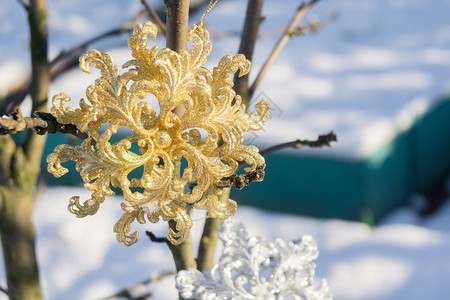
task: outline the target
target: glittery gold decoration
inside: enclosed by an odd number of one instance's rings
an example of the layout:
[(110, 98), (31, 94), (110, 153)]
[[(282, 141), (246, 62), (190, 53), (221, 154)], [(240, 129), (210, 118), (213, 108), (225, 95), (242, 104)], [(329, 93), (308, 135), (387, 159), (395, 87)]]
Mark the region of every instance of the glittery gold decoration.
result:
[[(88, 87), (86, 93), (87, 100), (80, 99), (80, 108), (74, 110), (64, 104), (71, 99), (64, 93), (54, 96), (51, 112), (61, 124), (75, 124), (81, 131), (87, 131), (89, 137), (80, 146), (60, 145), (47, 158), (49, 172), (58, 178), (69, 171), (60, 164), (70, 160), (76, 161), (76, 169), (81, 175), (87, 189), (93, 191), (90, 199), (80, 204), (79, 197), (72, 197), (68, 209), (78, 217), (95, 214), (106, 197), (115, 194), (111, 187), (117, 187), (122, 190), (126, 203), (121, 204), (124, 213), (114, 227), (118, 242), (130, 245), (138, 241), (138, 232), (130, 233), (131, 223), (135, 220), (145, 224), (145, 216), (151, 222), (175, 220), (177, 225), (176, 231), (169, 228), (167, 239), (174, 244), (179, 244), (184, 240), (192, 225), (192, 221), (187, 211), (188, 206), (198, 207), (205, 206), (210, 216), (225, 219), (236, 212), (236, 203), (232, 199), (223, 204), (217, 200), (222, 190), (216, 185), (220, 180), (235, 173), (241, 160), (250, 165), (244, 170), (251, 171), (265, 162), (255, 146), (243, 145), (243, 132), (262, 129), (262, 124), (269, 119), (269, 102), (261, 101), (256, 106), (257, 110), (247, 114), (239, 96), (232, 89), (233, 83), (228, 78), (239, 70), (241, 76), (248, 73), (251, 63), (241, 54), (224, 56), (212, 72), (203, 67), (212, 48), (208, 32), (200, 22), (192, 27), (188, 36), (192, 46), (190, 51), (175, 52), (166, 48), (161, 50), (156, 46), (149, 48), (147, 35), (156, 38), (157, 27), (149, 21), (136, 27), (128, 42), (134, 59), (124, 64), (125, 74), (120, 74), (109, 53), (90, 50), (80, 57), (80, 69), (89, 73), (91, 64), (101, 71), (101, 77)], [(159, 115), (145, 98), (151, 95), (157, 98), (159, 105)], [(181, 106), (184, 111), (181, 116), (174, 113), (174, 109)], [(115, 144), (110, 140), (114, 136), (123, 138)], [(175, 175), (178, 167), (182, 171), (180, 176)], [(133, 132), (125, 137), (120, 132)], [(102, 123), (106, 129), (100, 133)]]

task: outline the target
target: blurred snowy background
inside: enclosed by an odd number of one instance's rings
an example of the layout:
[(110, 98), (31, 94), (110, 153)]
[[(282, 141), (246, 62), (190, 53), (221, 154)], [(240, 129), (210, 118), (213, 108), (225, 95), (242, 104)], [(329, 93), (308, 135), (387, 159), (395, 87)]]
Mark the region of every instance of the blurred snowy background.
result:
[[(257, 133), (257, 142), (264, 145), (287, 141), (301, 137), (313, 139), (319, 134), (333, 130), (339, 134), (339, 141), (333, 149), (322, 149), (319, 154), (347, 157), (366, 157), (380, 148), (400, 132), (408, 128), (416, 117), (427, 111), (439, 97), (450, 92), (450, 0), (338, 0), (332, 1), (322, 0), (311, 12), (322, 18), (337, 13), (336, 20), (316, 33), (292, 39), (283, 51), (255, 94), (263, 93), (273, 102), (275, 110), (263, 133)], [(425, 219), (418, 216), (412, 208), (406, 207), (395, 212), (373, 229), (361, 223), (336, 220), (318, 220), (305, 217), (263, 211), (250, 207), (239, 206), (236, 219), (246, 224), (250, 234), (268, 238), (297, 239), (307, 233), (317, 241), (321, 255), (317, 261), (317, 276), (327, 279), (336, 299), (448, 299), (450, 292), (450, 204), (446, 204), (435, 214)], [(144, 232), (150, 230), (160, 236), (165, 235), (166, 224), (135, 226), (142, 236), (140, 242), (132, 247), (126, 247), (116, 242), (112, 227), (120, 215), (120, 196), (109, 199), (95, 216), (79, 220), (66, 210), (69, 198), (75, 194), (86, 200), (90, 194), (79, 187), (51, 187), (46, 189), (38, 204), (34, 218), (37, 229), (38, 254), (46, 299), (101, 299), (153, 275), (174, 269), (170, 251), (163, 245), (153, 244), (146, 240)], [(140, 1), (102, 0), (57, 1), (49, 0), (50, 53), (52, 58), (60, 52), (128, 21), (142, 8)], [(17, 0), (0, 0), (0, 96), (19, 84), (30, 69), (29, 64), (27, 16)], [(247, 1), (222, 0), (205, 19), (213, 37), (213, 51), (207, 66), (213, 67), (224, 54), (236, 54)], [(253, 63), (253, 72), (259, 69), (300, 2), (292, 0), (266, 0), (263, 13), (266, 18), (262, 25)], [(98, 74), (87, 75), (75, 69), (55, 80), (51, 87), (50, 95), (65, 91), (75, 101), (83, 97), (85, 89)], [(95, 44), (90, 47), (110, 51), (119, 65), (131, 58), (126, 43), (127, 35), (120, 35)], [(150, 286), (155, 299), (176, 299), (173, 277), (169, 277)], [(193, 240), (198, 240), (205, 217), (204, 211), (194, 212)], [(4, 269), (0, 261), (0, 285), (5, 286)], [(165, 41), (160, 37), (155, 43), (163, 47)], [(148, 1), (157, 8), (163, 1)], [(201, 12), (192, 16), (194, 22), (200, 18)], [(29, 114), (26, 102), (22, 108)]]

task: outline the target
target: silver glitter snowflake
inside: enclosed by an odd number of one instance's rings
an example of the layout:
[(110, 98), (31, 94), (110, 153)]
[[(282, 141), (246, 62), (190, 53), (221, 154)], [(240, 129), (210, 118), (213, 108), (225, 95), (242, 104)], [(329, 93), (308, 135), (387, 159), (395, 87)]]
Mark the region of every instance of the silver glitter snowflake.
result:
[(324, 300), (332, 300), (332, 295), (325, 279), (315, 283), (314, 276), (316, 264), (312, 261), (318, 257), (318, 250), (315, 241), (309, 236), (303, 236), (299, 241), (287, 242), (278, 238), (275, 243), (271, 243), (260, 237), (249, 237), (243, 224), (230, 220), (225, 220), (222, 224), (219, 236), (225, 246), (218, 263), (203, 273), (195, 269), (191, 269), (179, 272), (176, 277), (176, 287), (184, 299), (275, 299)]

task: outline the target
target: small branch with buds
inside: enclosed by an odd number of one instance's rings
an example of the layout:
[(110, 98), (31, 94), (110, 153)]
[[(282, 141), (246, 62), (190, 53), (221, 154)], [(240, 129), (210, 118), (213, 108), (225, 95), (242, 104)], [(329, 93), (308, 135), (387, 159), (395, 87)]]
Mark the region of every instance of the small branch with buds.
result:
[(266, 164), (261, 164), (263, 165), (258, 165), (254, 171), (248, 172), (244, 174), (234, 174), (228, 177), (224, 178), (216, 184), (221, 188), (225, 188), (230, 187), (234, 185), (236, 189), (240, 190), (248, 185), (252, 182), (259, 182), (263, 180), (265, 175), (265, 171), (264, 171)]
[(337, 142), (337, 135), (332, 131), (327, 134), (319, 135), (318, 139), (314, 141), (297, 139), (297, 140), (290, 142), (284, 143), (270, 147), (261, 151), (260, 150), (260, 154), (264, 156), (272, 152), (286, 148), (293, 148), (297, 149), (301, 148), (305, 146), (312, 147), (321, 148), (325, 146), (332, 147), (331, 142)]

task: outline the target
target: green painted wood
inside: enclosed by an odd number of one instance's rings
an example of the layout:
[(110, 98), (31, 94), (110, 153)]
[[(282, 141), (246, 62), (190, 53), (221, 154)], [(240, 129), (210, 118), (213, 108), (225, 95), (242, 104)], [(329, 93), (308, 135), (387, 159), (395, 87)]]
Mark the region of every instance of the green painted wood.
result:
[(414, 164), (414, 156), (411, 147), (415, 147), (409, 131), (400, 135), (393, 141), (364, 161), (365, 172), (368, 179), (368, 185), (361, 187), (366, 190), (364, 201), (367, 207), (371, 209), (373, 213), (374, 220), (377, 221), (387, 213), (405, 203), (412, 192), (415, 179)]
[(450, 167), (450, 98), (443, 99), (422, 118), (417, 121), (416, 125), (412, 129), (414, 133), (418, 159), (416, 168), (418, 173), (416, 184), (417, 186), (417, 191), (423, 191), (432, 187), (439, 179), (449, 173)]
[(254, 183), (240, 191), (233, 190), (231, 197), (240, 204), (251, 205), (271, 210), (294, 213), (326, 218), (339, 217), (347, 219), (359, 219), (361, 207), (365, 204), (360, 200), (364, 198), (364, 191), (361, 187), (366, 185), (367, 179), (364, 175), (364, 165), (357, 162), (309, 156), (300, 156), (284, 151), (277, 153), (272, 153), (266, 157), (266, 176), (264, 181), (260, 183)]
[(412, 193), (423, 193), (441, 178), (450, 172), (450, 99), (443, 99), (407, 131), (399, 135), (391, 142), (368, 158), (357, 161), (303, 155), (300, 150), (295, 154), (291, 149), (267, 155), (267, 174), (263, 183), (254, 183), (240, 191), (232, 190), (232, 198), (243, 204), (252, 205), (266, 209), (326, 218), (339, 218), (351, 220), (371, 219), (375, 222), (394, 209), (405, 204)]

